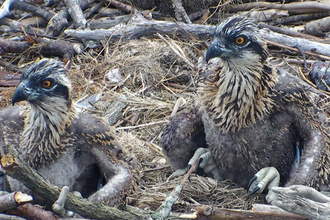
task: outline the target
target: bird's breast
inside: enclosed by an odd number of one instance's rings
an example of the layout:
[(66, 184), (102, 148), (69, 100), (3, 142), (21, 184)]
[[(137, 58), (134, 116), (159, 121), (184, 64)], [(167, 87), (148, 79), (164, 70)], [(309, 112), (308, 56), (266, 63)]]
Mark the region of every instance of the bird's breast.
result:
[(273, 166), (277, 168), (284, 180), (289, 173), (295, 160), (295, 151), (294, 144), (296, 136), (295, 128), (292, 125), (293, 118), (289, 115), (279, 112), (275, 112), (264, 120), (260, 120), (253, 124), (247, 127), (234, 132), (221, 132), (218, 127), (214, 125), (213, 121), (205, 114), (203, 117), (206, 139), (220, 173), (222, 179), (230, 179), (238, 184), (242, 186), (247, 186), (248, 182), (253, 175), (263, 167)]

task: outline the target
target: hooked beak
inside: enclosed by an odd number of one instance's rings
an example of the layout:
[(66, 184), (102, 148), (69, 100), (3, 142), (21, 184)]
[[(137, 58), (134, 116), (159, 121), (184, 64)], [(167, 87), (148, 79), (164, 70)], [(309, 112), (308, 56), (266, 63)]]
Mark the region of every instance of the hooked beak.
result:
[(220, 39), (214, 39), (207, 51), (206, 56), (206, 62), (207, 62), (211, 59), (217, 57), (222, 57), (220, 58), (228, 57), (228, 56), (231, 52), (230, 50), (226, 49), (223, 43)]
[(31, 101), (35, 100), (39, 98), (39, 94), (35, 91), (29, 88), (28, 84), (26, 81), (22, 81), (17, 87), (12, 99), (12, 105), (13, 105), (18, 102), (26, 100), (27, 101)]

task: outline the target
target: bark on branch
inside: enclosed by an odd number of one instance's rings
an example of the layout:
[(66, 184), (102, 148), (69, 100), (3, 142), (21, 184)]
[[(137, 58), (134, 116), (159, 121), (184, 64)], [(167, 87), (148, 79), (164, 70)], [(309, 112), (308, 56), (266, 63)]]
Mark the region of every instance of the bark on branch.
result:
[(285, 212), (280, 212), (269, 209), (265, 211), (238, 210), (228, 209), (216, 208), (209, 206), (199, 206), (196, 210), (196, 215), (199, 216), (198, 219), (209, 220), (227, 220), (231, 219), (236, 220), (250, 220), (248, 219), (255, 220), (308, 220), (308, 219), (300, 216)]
[(27, 202), (29, 202), (33, 200), (32, 196), (26, 194), (21, 192), (13, 192), (5, 195), (0, 196), (0, 213), (5, 211), (16, 207)]
[(173, 36), (179, 36), (204, 39), (208, 38), (212, 36), (214, 32), (214, 26), (179, 23), (175, 23), (171, 22), (150, 20), (144, 19), (143, 16), (136, 13), (133, 19), (127, 24), (119, 24), (114, 27), (109, 29), (87, 30), (75, 30), (69, 29), (65, 30), (65, 34), (69, 36), (75, 37), (80, 39), (97, 40), (102, 40), (106, 39), (111, 38), (110, 41), (113, 42), (118, 40), (122, 38), (126, 40), (134, 39), (139, 38), (145, 36), (149, 36), (158, 33)]
[[(139, 15), (135, 14), (134, 18), (127, 24), (121, 24), (109, 29), (87, 30), (66, 30), (64, 34), (81, 39), (96, 40), (100, 40), (109, 39), (110, 42), (114, 42), (120, 39), (129, 40), (139, 38), (143, 36), (149, 36), (157, 33), (172, 36), (172, 37), (179, 36), (191, 38), (206, 39), (212, 36), (214, 32), (215, 26), (193, 24), (177, 23), (162, 21), (148, 20)], [(328, 56), (330, 56), (330, 45), (316, 42), (310, 40), (292, 37), (285, 35), (276, 33), (266, 29), (261, 29), (261, 34), (266, 40), (292, 47), (299, 48), (299, 50), (321, 54)]]
[(282, 4), (266, 2), (250, 2), (252, 3), (238, 4), (232, 4), (234, 5), (229, 4), (225, 5), (225, 8), (231, 13), (237, 13), (235, 12), (250, 10), (254, 8), (279, 9), (284, 10), (295, 11), (303, 9), (317, 9), (323, 11), (330, 10), (330, 6), (329, 3), (317, 2), (302, 2), (286, 4)]

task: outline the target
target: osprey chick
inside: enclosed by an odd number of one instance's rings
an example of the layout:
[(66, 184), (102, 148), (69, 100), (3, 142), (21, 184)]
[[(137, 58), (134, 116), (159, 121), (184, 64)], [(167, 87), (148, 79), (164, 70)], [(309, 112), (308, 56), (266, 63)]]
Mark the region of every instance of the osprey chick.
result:
[[(289, 74), (278, 75), (268, 61), (268, 54), (265, 42), (261, 36), (258, 28), (252, 20), (238, 16), (234, 16), (223, 21), (216, 27), (213, 41), (206, 54), (206, 62), (215, 57), (220, 57), (223, 67), (213, 74), (208, 74), (200, 80), (198, 91), (201, 105), (202, 117), (208, 150), (208, 155), (212, 155), (217, 169), (217, 176), (221, 179), (230, 179), (242, 186), (248, 186), (250, 193), (262, 192), (267, 185), (272, 186), (279, 184), (278, 172), (281, 180), (280, 185), (302, 184), (322, 189), (329, 188), (330, 160), (330, 147), (326, 114), (316, 105), (323, 100), (322, 95), (295, 77)], [(184, 150), (179, 144), (171, 147)], [(203, 166), (204, 170), (210, 170)]]
[[(69, 186), (70, 190), (81, 192), (83, 196), (93, 201), (102, 202), (113, 205), (123, 201), (127, 195), (136, 188), (138, 179), (137, 163), (136, 159), (127, 153), (116, 141), (108, 123), (104, 119), (95, 117), (89, 114), (83, 114), (76, 116), (72, 102), (72, 85), (61, 62), (51, 59), (42, 59), (26, 69), (22, 75), (21, 80), (12, 98), (12, 104), (25, 100), (29, 103), (27, 107), (19, 106), (10, 107), (0, 111), (0, 155), (4, 155), (6, 151), (5, 146), (14, 145), (24, 160), (38, 171), (43, 177), (59, 187)], [(4, 184), (0, 186), (0, 190), (11, 191), (23, 190), (30, 193), (23, 184), (7, 176)], [(42, 200), (40, 204), (46, 204), (47, 201)]]

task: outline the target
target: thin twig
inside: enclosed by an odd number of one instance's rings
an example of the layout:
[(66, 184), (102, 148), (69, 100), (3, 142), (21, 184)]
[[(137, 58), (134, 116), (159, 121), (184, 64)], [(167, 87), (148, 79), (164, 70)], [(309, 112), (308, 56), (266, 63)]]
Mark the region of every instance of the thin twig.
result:
[(148, 123), (135, 126), (131, 126), (123, 127), (116, 128), (116, 130), (120, 130), (133, 129), (140, 128), (148, 126), (156, 125), (157, 124), (167, 123), (170, 121), (166, 120), (162, 120), (164, 121), (159, 121)]
[(157, 36), (161, 39), (171, 48), (173, 52), (177, 55), (186, 63), (194, 70), (196, 70), (199, 68), (189, 61), (183, 53), (184, 52), (180, 52), (175, 48), (174, 47), (174, 42), (170, 42), (164, 38), (161, 34), (157, 33)]

